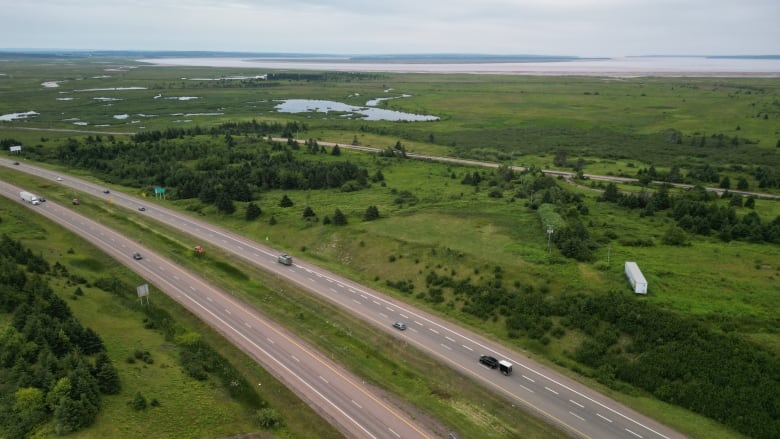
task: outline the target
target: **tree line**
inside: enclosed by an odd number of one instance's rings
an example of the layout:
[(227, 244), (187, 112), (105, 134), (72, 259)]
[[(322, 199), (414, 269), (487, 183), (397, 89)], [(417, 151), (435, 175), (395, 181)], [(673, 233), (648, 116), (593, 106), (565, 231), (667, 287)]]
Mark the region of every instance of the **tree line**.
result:
[[(305, 124), (294, 121), (284, 123), (263, 121), (259, 122), (254, 118), (250, 121), (231, 121), (209, 128), (204, 128), (197, 125), (191, 128), (169, 127), (163, 130), (152, 130), (142, 131), (133, 135), (131, 140), (135, 143), (154, 141), (159, 141), (163, 139), (181, 139), (188, 137), (207, 135), (215, 136), (226, 135), (276, 135), (289, 138), (295, 133), (304, 131), (308, 128)], [(87, 142), (93, 139), (98, 142), (102, 142), (102, 138), (89, 136)]]
[(33, 255), (18, 242), (4, 235), (0, 239), (0, 312), (11, 314), (11, 324), (0, 333), (0, 436), (11, 438), (26, 438), (41, 424), (52, 421), (57, 434), (67, 434), (87, 427), (93, 423), (100, 410), (101, 394), (117, 394), (122, 389), (119, 376), (106, 352), (102, 339), (90, 328), (85, 328), (73, 315), (67, 303), (54, 293), (43, 276), (55, 270), (39, 256)]
[[(689, 233), (707, 236), (714, 234), (724, 241), (737, 240), (744, 240), (755, 242), (780, 243), (780, 215), (769, 221), (764, 221), (752, 208), (755, 204), (755, 199), (749, 198), (743, 203), (741, 196), (724, 192), (723, 197), (730, 198), (728, 206), (718, 202), (719, 198), (717, 194), (709, 192), (698, 186), (680, 195), (670, 195), (668, 186), (663, 186), (657, 191), (652, 193), (644, 192), (637, 194), (619, 192), (615, 183), (608, 183), (599, 200), (613, 203), (631, 209), (640, 210), (641, 216), (650, 216), (660, 212), (665, 212), (676, 221), (678, 226)], [(748, 212), (740, 216), (737, 207), (748, 207)]]
[[(376, 172), (372, 177), (366, 168), (348, 161), (327, 161), (306, 159), (295, 153), (302, 148), (297, 142), (280, 143), (246, 138), (238, 143), (229, 133), (216, 140), (205, 136), (181, 139), (145, 135), (144, 141), (127, 142), (123, 141), (113, 142), (89, 137), (83, 141), (71, 138), (49, 151), (37, 151), (38, 159), (53, 161), (66, 166), (88, 170), (107, 181), (151, 191), (156, 186), (165, 187), (174, 199), (197, 199), (206, 204), (214, 204), (221, 212), (230, 213), (234, 210), (233, 202), (249, 202), (258, 199), (260, 192), (275, 189), (296, 190), (315, 189), (337, 189), (347, 192), (359, 190), (378, 178)], [(318, 145), (314, 148), (307, 145), (309, 154), (326, 154), (328, 150)], [(330, 153), (337, 156), (339, 151), (335, 146)]]

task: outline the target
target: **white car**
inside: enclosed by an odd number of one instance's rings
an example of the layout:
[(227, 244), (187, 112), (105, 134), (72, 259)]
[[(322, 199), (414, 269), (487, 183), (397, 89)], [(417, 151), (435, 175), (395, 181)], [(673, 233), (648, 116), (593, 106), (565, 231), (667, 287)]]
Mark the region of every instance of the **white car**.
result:
[(63, 181), (63, 178), (58, 176), (56, 179), (56, 181)]

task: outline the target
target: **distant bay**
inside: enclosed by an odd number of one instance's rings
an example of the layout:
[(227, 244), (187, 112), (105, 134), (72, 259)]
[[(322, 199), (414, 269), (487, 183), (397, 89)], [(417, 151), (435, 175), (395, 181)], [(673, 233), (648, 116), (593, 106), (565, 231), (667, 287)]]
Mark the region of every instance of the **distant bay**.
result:
[(681, 77), (780, 77), (780, 56), (652, 56), (605, 58), (524, 58), (521, 62), (511, 58), (501, 59), (478, 57), (447, 57), (439, 59), (428, 57), (405, 58), (400, 56), (388, 59), (384, 57), (331, 57), (313, 58), (299, 57), (291, 58), (269, 57), (175, 57), (145, 58), (137, 61), (164, 66), (190, 66), (284, 70), (350, 71), (361, 72), (502, 74), (521, 75), (633, 77), (652, 76)]

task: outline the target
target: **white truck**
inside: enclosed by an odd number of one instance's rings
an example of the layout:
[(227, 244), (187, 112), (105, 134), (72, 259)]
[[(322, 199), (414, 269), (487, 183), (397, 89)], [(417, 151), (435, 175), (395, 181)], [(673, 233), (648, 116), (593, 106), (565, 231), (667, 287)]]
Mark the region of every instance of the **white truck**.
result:
[(35, 195), (31, 193), (26, 191), (21, 191), (20, 194), (21, 199), (24, 201), (34, 205), (38, 205), (41, 203), (40, 202), (39, 198)]

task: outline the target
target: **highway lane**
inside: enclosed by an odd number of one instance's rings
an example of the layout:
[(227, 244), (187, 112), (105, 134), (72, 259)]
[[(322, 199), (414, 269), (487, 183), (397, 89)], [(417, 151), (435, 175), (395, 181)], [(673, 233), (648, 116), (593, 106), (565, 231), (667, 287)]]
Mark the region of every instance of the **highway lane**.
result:
[[(362, 384), (360, 379), (325, 357), (287, 331), (262, 316), (252, 308), (134, 241), (73, 211), (50, 201), (34, 206), (21, 201), (18, 194), (22, 189), (0, 181), (0, 194), (19, 201), (20, 208), (26, 208), (64, 226), (92, 243), (113, 258), (127, 266), (205, 321), (270, 371), (348, 437), (365, 438), (429, 438), (434, 436), (391, 403), (375, 395), (372, 389)], [(132, 254), (139, 251), (144, 259), (134, 260)]]
[[(511, 350), (465, 329), (424, 312), (383, 294), (301, 260), (296, 260), (292, 267), (276, 263), (277, 250), (213, 225), (159, 206), (155, 203), (146, 205), (146, 212), (137, 212), (191, 234), (202, 242), (225, 249), (267, 271), (274, 272), (315, 294), (386, 330), (455, 369), (494, 389), (514, 404), (526, 408), (576, 436), (595, 438), (679, 438), (681, 434), (602, 395), (579, 383), (533, 361), (522, 353)], [(480, 354), (487, 354), (515, 363), (515, 374), (506, 378), (494, 370), (485, 369), (477, 360)], [(68, 177), (59, 183), (108, 198), (101, 186)], [(126, 194), (111, 193), (114, 204), (135, 210), (142, 201)], [(405, 332), (394, 331), (391, 325), (397, 320), (405, 320), (410, 328)], [(44, 170), (41, 175), (54, 179), (58, 175)], [(21, 169), (33, 173), (37, 168), (28, 165)]]

